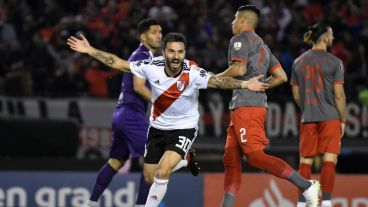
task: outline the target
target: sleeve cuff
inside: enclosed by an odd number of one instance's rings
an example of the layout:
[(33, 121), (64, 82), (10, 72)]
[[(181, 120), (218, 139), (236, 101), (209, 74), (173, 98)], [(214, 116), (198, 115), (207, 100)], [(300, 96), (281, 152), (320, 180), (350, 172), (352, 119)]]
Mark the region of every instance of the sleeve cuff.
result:
[(337, 84), (344, 84), (344, 81), (338, 80), (336, 80), (332, 83)]
[(281, 67), (281, 63), (280, 65), (279, 63), (275, 65), (268, 70), (270, 72), (271, 72), (278, 68), (279, 67)]
[(244, 64), (248, 63), (247, 62), (247, 60), (246, 59), (238, 58), (233, 58), (230, 60), (234, 62), (235, 61), (236, 61), (240, 62)]

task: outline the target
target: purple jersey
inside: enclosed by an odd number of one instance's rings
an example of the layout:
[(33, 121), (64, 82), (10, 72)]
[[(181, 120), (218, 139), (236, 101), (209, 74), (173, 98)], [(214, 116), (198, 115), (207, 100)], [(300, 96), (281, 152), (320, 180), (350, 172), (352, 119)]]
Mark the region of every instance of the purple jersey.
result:
[(334, 84), (343, 84), (344, 80), (344, 71), (342, 62), (340, 59), (328, 52), (323, 50), (308, 50), (295, 60), (292, 70), (291, 84), (299, 86), (302, 113), (301, 122), (315, 122), (319, 121), (339, 119), (339, 115), (335, 103), (333, 87)]
[[(112, 145), (110, 151), (109, 157), (123, 160), (129, 158), (129, 156), (134, 157), (143, 156), (144, 154), (145, 143), (147, 139), (148, 122), (146, 115), (147, 102), (136, 93), (134, 92), (133, 79), (133, 74), (129, 73), (124, 73), (123, 78), (120, 96), (119, 97), (118, 104), (114, 113), (112, 122), (113, 136)], [(153, 55), (142, 43), (132, 54), (129, 59), (129, 61), (133, 61), (151, 59)]]
[[(129, 73), (124, 73), (121, 88), (121, 94), (120, 92), (117, 108), (121, 107), (122, 106), (127, 107), (131, 107), (137, 110), (145, 112), (147, 108), (147, 101), (146, 101), (139, 95), (134, 91), (133, 78), (133, 74)], [(153, 56), (149, 49), (142, 44), (140, 44), (140, 45), (132, 54), (129, 58), (128, 61), (136, 61), (140, 60), (151, 59)]]

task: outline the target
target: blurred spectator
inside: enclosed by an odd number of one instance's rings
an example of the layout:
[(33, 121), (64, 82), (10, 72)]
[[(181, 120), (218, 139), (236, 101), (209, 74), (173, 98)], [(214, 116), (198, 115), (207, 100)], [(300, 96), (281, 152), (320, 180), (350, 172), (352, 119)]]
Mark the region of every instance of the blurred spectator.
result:
[(50, 96), (59, 97), (73, 97), (80, 96), (84, 95), (87, 90), (87, 84), (83, 76), (83, 73), (79, 70), (81, 69), (76, 67), (73, 65), (69, 65), (68, 67), (62, 66), (64, 65), (59, 65), (59, 66), (55, 71), (54, 77), (52, 79), (50, 84), (52, 89), (53, 89), (51, 93), (49, 94)]
[(5, 77), (3, 85), (4, 87), (4, 94), (8, 96), (15, 96), (19, 97), (24, 96), (31, 96), (32, 94), (32, 84), (33, 84), (32, 80), (31, 73), (25, 69), (22, 61), (12, 63), (11, 67), (10, 72), (7, 73)]
[(163, 25), (165, 28), (165, 26), (171, 29), (175, 29), (174, 26), (174, 22), (178, 17), (176, 13), (170, 6), (166, 5), (165, 5), (163, 0), (155, 0), (155, 2), (154, 6), (149, 9), (148, 14), (149, 17), (152, 18), (159, 20)]
[[(366, 77), (367, 73), (368, 20), (368, 2), (364, 0), (319, 0), (285, 0), (276, 2), (268, 0), (258, 1), (252, 0), (243, 2), (220, 0), (157, 0), (153, 1), (117, 0), (84, 1), (70, 0), (59, 1), (55, 0), (34, 1), (24, 0), (5, 1), (0, 0), (0, 78), (4, 82), (6, 76), (14, 77), (15, 72), (11, 69), (16, 63), (21, 62), (28, 67), (22, 70), (28, 72), (33, 81), (32, 94), (39, 96), (69, 96), (88, 95), (100, 97), (113, 96), (120, 93), (114, 91), (120, 90), (119, 84), (114, 84), (115, 77), (111, 79), (107, 78), (109, 73), (96, 67), (87, 68), (90, 63), (68, 49), (65, 43), (66, 38), (70, 35), (85, 34), (97, 47), (126, 58), (138, 44), (137, 34), (134, 28), (138, 21), (148, 16), (159, 19), (163, 26), (163, 33), (172, 32), (180, 32), (185, 34), (188, 41), (187, 56), (199, 63), (199, 66), (222, 70), (228, 66), (226, 56), (229, 40), (232, 36), (231, 25), (234, 12), (240, 4), (254, 3), (260, 6), (262, 14), (261, 23), (257, 31), (278, 57), (285, 70), (289, 71), (290, 65), (294, 58), (309, 48), (301, 42), (302, 36), (307, 26), (321, 20), (329, 22), (335, 31), (335, 42), (330, 51), (343, 60), (346, 67), (347, 78), (345, 83), (350, 86), (347, 94), (357, 94), (362, 81), (362, 77)], [(285, 95), (275, 97), (281, 99), (292, 98), (290, 93), (281, 93)], [(96, 80), (97, 75), (102, 78)], [(106, 94), (106, 81), (108, 90)]]
[(88, 68), (85, 74), (85, 78), (87, 82), (89, 85), (88, 95), (91, 96), (95, 97), (108, 98), (109, 94), (109, 92), (107, 84), (108, 79), (112, 77), (115, 73), (116, 75), (118, 73), (114, 71), (105, 71), (101, 69), (96, 61), (93, 61), (90, 68)]

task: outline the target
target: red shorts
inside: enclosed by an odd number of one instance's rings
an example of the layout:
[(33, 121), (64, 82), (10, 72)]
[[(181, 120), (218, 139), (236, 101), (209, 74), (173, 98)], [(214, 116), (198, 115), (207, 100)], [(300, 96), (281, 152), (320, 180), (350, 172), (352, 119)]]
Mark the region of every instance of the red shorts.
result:
[(312, 157), (318, 154), (322, 154), (326, 152), (330, 153), (339, 154), (340, 152), (340, 147), (341, 125), (340, 120), (328, 120), (326, 121), (301, 123), (300, 130), (300, 146), (299, 144), (300, 155), (304, 157)]
[(269, 140), (267, 138), (265, 134), (265, 130), (264, 126), (266, 118), (267, 110), (265, 107), (240, 107), (233, 110), (232, 115), (231, 122), (227, 130), (226, 148), (237, 147), (241, 147), (243, 153), (246, 154), (250, 152), (262, 150), (269, 144)]

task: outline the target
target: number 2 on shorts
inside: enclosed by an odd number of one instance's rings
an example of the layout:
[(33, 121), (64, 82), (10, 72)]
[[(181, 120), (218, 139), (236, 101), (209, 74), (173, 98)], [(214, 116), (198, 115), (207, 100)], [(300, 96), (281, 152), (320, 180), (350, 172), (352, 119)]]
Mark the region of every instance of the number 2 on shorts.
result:
[(244, 128), (240, 128), (240, 137), (241, 143), (246, 143), (247, 141), (246, 136), (245, 138), (246, 133), (246, 129)]

